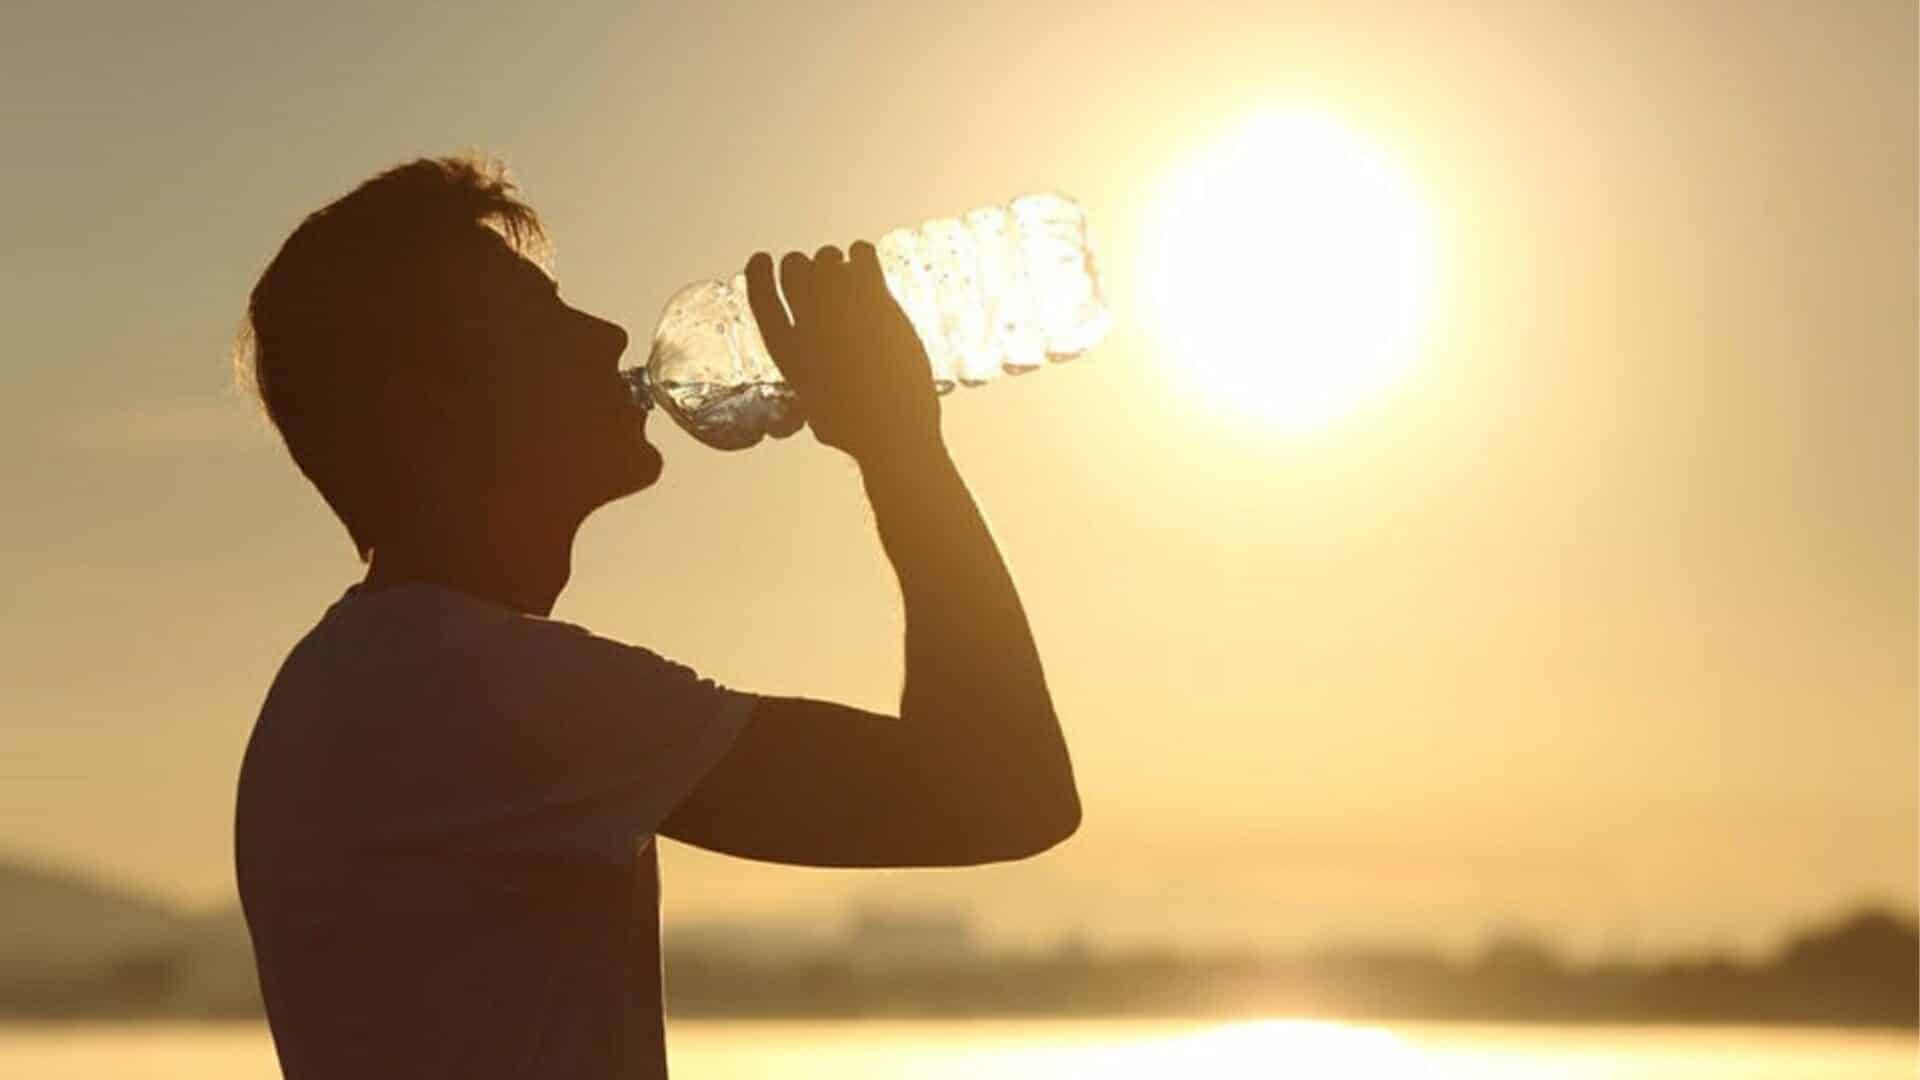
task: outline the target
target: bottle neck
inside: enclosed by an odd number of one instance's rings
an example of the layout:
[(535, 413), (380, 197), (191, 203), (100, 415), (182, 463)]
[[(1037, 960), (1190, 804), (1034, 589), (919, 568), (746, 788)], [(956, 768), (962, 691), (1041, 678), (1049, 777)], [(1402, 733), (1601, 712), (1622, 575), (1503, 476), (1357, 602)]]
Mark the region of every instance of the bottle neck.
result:
[(643, 410), (652, 410), (656, 405), (652, 389), (652, 381), (649, 369), (646, 363), (620, 371), (620, 375), (626, 383), (636, 405)]

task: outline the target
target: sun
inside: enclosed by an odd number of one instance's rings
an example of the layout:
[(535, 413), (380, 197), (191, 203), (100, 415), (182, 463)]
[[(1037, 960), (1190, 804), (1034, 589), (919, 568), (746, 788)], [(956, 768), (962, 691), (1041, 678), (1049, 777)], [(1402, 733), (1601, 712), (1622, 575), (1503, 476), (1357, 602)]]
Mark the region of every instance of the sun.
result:
[(1380, 152), (1324, 114), (1303, 110), (1276, 110), (1259, 114), (1172, 178), (1159, 207), (1149, 273), (1153, 313), (1179, 379), (1205, 398), (1249, 413), (1265, 425), (1298, 433), (1324, 428), (1392, 380), (1413, 357), (1429, 294), (1429, 231), (1424, 204)]

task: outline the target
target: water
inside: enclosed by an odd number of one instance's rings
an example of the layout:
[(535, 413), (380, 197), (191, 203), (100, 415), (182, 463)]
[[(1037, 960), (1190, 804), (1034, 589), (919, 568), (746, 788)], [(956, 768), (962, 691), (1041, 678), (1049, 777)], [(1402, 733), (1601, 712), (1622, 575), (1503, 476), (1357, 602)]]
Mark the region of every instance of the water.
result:
[[(1554, 1026), (1335, 1023), (1291, 1020), (1232, 1022), (1104, 1020), (1083, 1021), (1023, 1020), (1015, 1021), (677, 1021), (669, 1024), (670, 1068), (677, 1080), (745, 1080), (776, 1075), (793, 1080), (914, 1080), (1179, 1077), (1184, 1080), (1266, 1077), (1351, 1077), (1375, 1080), (1916, 1080), (1920, 1067), (1915, 1032), (1801, 1028)], [(188, 1025), (119, 1023), (0, 1026), (0, 1077), (47, 1080), (251, 1080), (278, 1076), (265, 1027), (256, 1023)]]
[(756, 444), (764, 434), (782, 438), (795, 432), (805, 422), (794, 393), (784, 382), (752, 382), (737, 384), (704, 382), (686, 383), (663, 381), (657, 385), (668, 411), (683, 428), (705, 444), (720, 449), (742, 449)]

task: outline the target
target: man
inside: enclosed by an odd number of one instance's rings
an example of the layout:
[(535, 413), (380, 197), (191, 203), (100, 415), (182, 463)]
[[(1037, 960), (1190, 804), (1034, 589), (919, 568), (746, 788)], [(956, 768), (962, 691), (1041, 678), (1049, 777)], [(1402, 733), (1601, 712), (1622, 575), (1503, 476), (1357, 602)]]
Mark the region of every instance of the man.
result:
[(666, 1074), (660, 993), (656, 835), (743, 857), (819, 867), (957, 866), (1028, 857), (1071, 835), (1081, 815), (1071, 767), (1021, 604), (989, 532), (944, 447), (925, 353), (886, 290), (870, 244), (781, 260), (779, 301), (771, 257), (757, 253), (746, 267), (753, 310), (818, 439), (856, 462), (905, 604), (906, 679), (898, 718), (820, 701), (739, 693), (653, 653), (547, 618), (569, 575), (572, 539), (594, 508), (652, 485), (663, 465), (616, 370), (629, 339), (620, 327), (567, 306), (536, 260), (540, 224), (499, 170), (480, 161), (420, 160), (384, 173), (306, 219), (283, 245), (250, 296), (251, 368), (262, 400), (297, 464), (341, 519), (368, 569), (291, 651), (268, 694), (241, 767), (236, 822), (237, 875), (279, 1060), (291, 1080), (454, 1077), (631, 1078)]

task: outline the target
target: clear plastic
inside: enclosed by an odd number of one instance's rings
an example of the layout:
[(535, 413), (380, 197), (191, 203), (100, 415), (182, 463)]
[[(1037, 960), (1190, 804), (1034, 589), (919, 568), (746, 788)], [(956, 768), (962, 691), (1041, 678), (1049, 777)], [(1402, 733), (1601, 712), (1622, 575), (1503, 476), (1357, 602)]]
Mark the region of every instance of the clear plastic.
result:
[[(1112, 325), (1084, 212), (1071, 197), (1045, 192), (885, 234), (875, 245), (885, 281), (925, 347), (935, 388), (943, 394), (958, 385), (975, 386), (1078, 356), (1100, 342)], [(790, 391), (772, 360), (748, 304), (743, 274), (727, 282), (701, 281), (683, 288), (669, 300), (655, 332), (647, 364), (624, 372), (640, 404), (658, 405), (699, 441), (719, 449), (739, 449), (794, 432), (804, 423)]]

